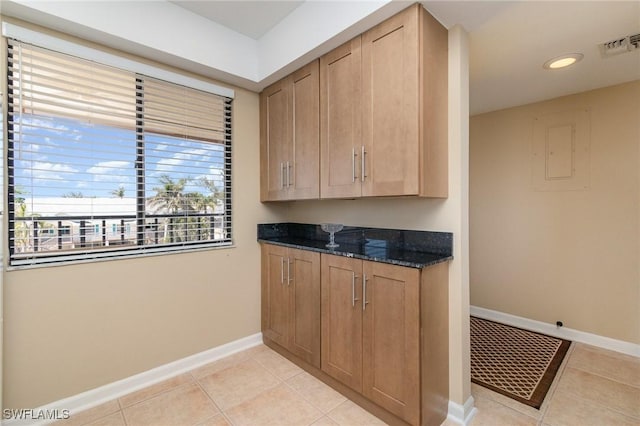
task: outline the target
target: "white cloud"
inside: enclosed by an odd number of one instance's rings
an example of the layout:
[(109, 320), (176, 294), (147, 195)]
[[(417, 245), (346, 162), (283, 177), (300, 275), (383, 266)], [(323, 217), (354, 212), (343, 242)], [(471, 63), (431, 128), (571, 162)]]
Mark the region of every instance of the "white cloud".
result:
[(22, 122), (24, 126), (45, 128), (49, 131), (53, 131), (59, 134), (67, 133), (71, 130), (69, 127), (55, 122), (53, 119), (48, 120), (27, 116), (23, 116)]
[(156, 171), (166, 173), (174, 170), (176, 166), (180, 165), (185, 161), (182, 159), (180, 159), (175, 157), (169, 158), (165, 158), (158, 161), (155, 168)]
[(117, 182), (122, 183), (130, 181), (133, 176), (133, 166), (131, 162), (127, 161), (105, 161), (96, 163), (95, 165), (87, 169), (86, 172), (92, 175), (94, 181), (107, 182)]
[(173, 154), (172, 158), (164, 158), (158, 161), (155, 168), (156, 171), (166, 173), (175, 170), (177, 166), (184, 164), (186, 160), (191, 162), (200, 161), (206, 161), (210, 151), (206, 149), (198, 148), (190, 148)]
[(30, 174), (33, 179), (38, 180), (64, 180), (68, 178), (68, 174), (78, 172), (78, 170), (70, 166), (63, 164), (57, 164), (46, 162), (39, 162), (37, 161), (32, 164), (31, 169), (26, 169), (25, 171), (28, 176)]

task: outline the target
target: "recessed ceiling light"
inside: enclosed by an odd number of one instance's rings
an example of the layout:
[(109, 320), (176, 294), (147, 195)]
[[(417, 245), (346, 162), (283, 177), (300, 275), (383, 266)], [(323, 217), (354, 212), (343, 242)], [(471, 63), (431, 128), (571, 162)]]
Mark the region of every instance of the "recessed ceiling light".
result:
[(544, 63), (543, 67), (546, 69), (557, 69), (567, 67), (583, 59), (583, 54), (577, 53), (568, 54), (553, 58)]

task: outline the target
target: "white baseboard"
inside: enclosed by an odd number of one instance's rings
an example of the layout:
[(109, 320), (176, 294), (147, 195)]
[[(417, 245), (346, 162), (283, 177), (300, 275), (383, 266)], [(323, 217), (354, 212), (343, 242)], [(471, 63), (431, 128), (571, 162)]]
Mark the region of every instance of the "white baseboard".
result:
[[(217, 347), (192, 355), (106, 385), (33, 409), (37, 413), (60, 413), (64, 410), (68, 410), (72, 415), (80, 412), (165, 380), (241, 351), (258, 345), (262, 343), (262, 333), (257, 333)], [(54, 421), (39, 421), (14, 419), (2, 421), (2, 426), (35, 425), (44, 425)]]
[(471, 421), (477, 412), (477, 410), (474, 406), (474, 399), (471, 395), (463, 405), (457, 404), (450, 400), (448, 407), (448, 414), (447, 419), (460, 425), (464, 426), (469, 425)]
[(618, 352), (638, 357), (640, 357), (640, 345), (610, 338), (578, 330), (562, 327), (558, 327), (554, 324), (546, 323), (479, 307), (471, 306), (470, 311), (471, 315), (480, 318), (494, 321), (520, 328), (564, 339), (583, 343)]

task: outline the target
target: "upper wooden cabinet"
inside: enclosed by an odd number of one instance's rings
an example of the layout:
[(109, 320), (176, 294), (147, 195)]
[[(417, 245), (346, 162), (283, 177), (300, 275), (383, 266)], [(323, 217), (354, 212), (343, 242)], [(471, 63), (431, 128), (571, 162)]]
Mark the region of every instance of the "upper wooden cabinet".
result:
[[(325, 55), (312, 64), (264, 90), (261, 95), (261, 197), (262, 201), (319, 198), (350, 198), (376, 196), (406, 196), (447, 197), (448, 193), (448, 80), (448, 31), (417, 3)], [(319, 151), (314, 142), (319, 140)]]
[(359, 36), (320, 58), (321, 106), (320, 112), (321, 132), (321, 194), (323, 198), (351, 198), (361, 196), (361, 179), (359, 175), (360, 167), (358, 163), (362, 149), (362, 123), (361, 68), (361, 38)]
[(260, 96), (261, 164), (261, 201), (273, 201), (293, 199), (317, 199), (319, 195), (319, 74), (318, 61), (314, 61), (301, 69), (265, 89)]
[(346, 198), (356, 196), (387, 196), (410, 195), (436, 197), (447, 197), (447, 110), (448, 94), (447, 79), (448, 39), (447, 30), (440, 24), (419, 4), (415, 4), (320, 59), (321, 89), (321, 198)]

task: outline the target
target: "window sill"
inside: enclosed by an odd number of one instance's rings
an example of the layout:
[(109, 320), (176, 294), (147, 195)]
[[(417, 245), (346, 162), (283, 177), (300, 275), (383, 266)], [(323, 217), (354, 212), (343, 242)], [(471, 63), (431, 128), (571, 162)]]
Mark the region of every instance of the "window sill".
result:
[(154, 251), (150, 249), (136, 253), (123, 253), (118, 255), (68, 260), (61, 260), (57, 262), (38, 263), (34, 263), (14, 265), (7, 265), (5, 271), (7, 272), (40, 268), (61, 267), (82, 264), (115, 261), (124, 261), (158, 256), (177, 255), (199, 252), (232, 249), (236, 248), (236, 244), (232, 243), (228, 245), (211, 245), (185, 248), (178, 250), (158, 250)]

